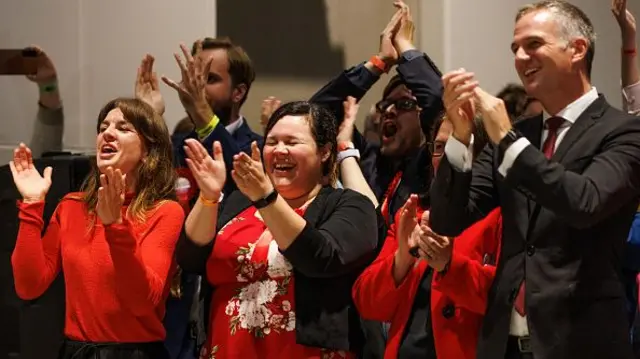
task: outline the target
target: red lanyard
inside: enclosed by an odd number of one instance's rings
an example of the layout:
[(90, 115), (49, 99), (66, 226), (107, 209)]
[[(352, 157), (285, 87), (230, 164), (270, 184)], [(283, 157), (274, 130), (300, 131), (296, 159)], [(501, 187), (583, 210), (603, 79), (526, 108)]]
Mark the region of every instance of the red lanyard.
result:
[(381, 213), (387, 224), (389, 224), (389, 204), (399, 185), (402, 177), (403, 172), (399, 171), (395, 175), (385, 193), (383, 198), (383, 202), (381, 208)]

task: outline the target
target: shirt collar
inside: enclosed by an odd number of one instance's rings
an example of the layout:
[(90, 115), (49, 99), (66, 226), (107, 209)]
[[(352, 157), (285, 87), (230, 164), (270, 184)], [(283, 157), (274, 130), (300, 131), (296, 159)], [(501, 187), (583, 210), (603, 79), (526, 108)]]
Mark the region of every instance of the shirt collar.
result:
[[(573, 124), (582, 113), (598, 98), (598, 93), (596, 88), (592, 87), (589, 91), (557, 113), (555, 116), (561, 117), (572, 124)], [(543, 120), (546, 121), (550, 116), (545, 110), (543, 113)]]
[(244, 119), (243, 116), (240, 116), (237, 120), (225, 126), (225, 128), (229, 134), (233, 135), (242, 125), (244, 123)]

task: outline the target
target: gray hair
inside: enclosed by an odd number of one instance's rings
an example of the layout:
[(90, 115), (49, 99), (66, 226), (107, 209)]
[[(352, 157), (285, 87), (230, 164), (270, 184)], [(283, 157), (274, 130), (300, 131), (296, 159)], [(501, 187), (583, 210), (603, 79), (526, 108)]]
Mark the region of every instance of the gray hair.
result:
[(517, 22), (524, 16), (534, 11), (545, 10), (557, 15), (557, 20), (562, 29), (562, 36), (568, 41), (579, 37), (584, 38), (587, 42), (587, 48), (586, 61), (587, 75), (590, 77), (595, 51), (596, 34), (591, 21), (585, 13), (578, 7), (566, 1), (552, 0), (546, 0), (526, 5), (520, 9), (517, 13), (515, 21)]

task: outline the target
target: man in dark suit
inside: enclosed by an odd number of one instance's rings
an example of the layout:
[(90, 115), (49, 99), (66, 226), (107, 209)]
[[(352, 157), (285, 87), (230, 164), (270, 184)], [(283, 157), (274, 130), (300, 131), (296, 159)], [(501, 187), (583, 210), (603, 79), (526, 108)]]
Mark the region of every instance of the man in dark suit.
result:
[[(479, 88), (473, 74), (461, 69), (443, 76), (445, 108), (455, 130), (445, 146), (445, 157), (442, 161), (432, 187), (431, 226), (436, 233), (454, 236), (498, 206), (503, 208), (503, 241), (495, 279), (488, 297), (488, 305), (478, 346), (478, 359), (515, 358), (554, 359), (583, 358), (633, 359), (629, 339), (623, 288), (620, 281), (622, 252), (640, 192), (640, 120), (611, 107), (589, 82), (595, 37), (591, 22), (579, 8), (566, 2), (545, 1), (524, 7), (517, 14), (512, 47), (516, 69), (528, 94), (540, 101), (545, 110), (543, 115), (511, 124), (503, 102)], [(469, 148), (473, 142), (471, 123), (475, 102), (483, 116), (483, 121), (492, 143), (475, 160)]]

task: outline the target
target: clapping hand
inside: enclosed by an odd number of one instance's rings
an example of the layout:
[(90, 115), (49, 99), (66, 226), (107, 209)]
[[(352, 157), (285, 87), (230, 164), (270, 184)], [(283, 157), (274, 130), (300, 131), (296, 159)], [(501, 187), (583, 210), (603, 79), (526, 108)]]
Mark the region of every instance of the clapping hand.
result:
[(492, 142), (495, 144), (499, 143), (506, 135), (512, 127), (510, 119), (503, 100), (496, 97), (477, 87), (474, 92), (475, 101), (479, 111), (481, 112), (484, 126), (487, 133)]
[(208, 154), (206, 150), (200, 142), (194, 139), (186, 139), (184, 148), (187, 156), (186, 162), (194, 177), (199, 187), (201, 196), (210, 201), (216, 201), (220, 198), (226, 179), (226, 168), (221, 145), (218, 141), (214, 142), (213, 149), (213, 158)]
[(399, 220), (397, 224), (397, 229), (398, 255), (407, 262), (411, 260), (409, 241), (411, 235), (418, 225), (416, 218), (417, 214), (418, 200), (418, 195), (412, 194), (401, 209)]
[(29, 203), (43, 201), (52, 183), (51, 177), (52, 171), (52, 167), (46, 167), (42, 177), (34, 166), (31, 151), (23, 142), (14, 151), (13, 160), (9, 162), (10, 168), (14, 182), (25, 203)]
[(429, 211), (425, 211), (421, 218), (419, 226), (416, 226), (409, 240), (409, 245), (413, 248), (417, 248), (418, 255), (427, 260), (428, 265), (438, 271), (443, 271), (450, 260), (453, 248), (452, 242), (449, 237), (439, 235), (432, 231), (429, 225)]
[(190, 116), (197, 123), (204, 125), (208, 124), (213, 115), (213, 111), (207, 100), (205, 88), (208, 79), (212, 58), (205, 61), (198, 55), (202, 50), (202, 41), (197, 41), (195, 59), (184, 44), (179, 45), (186, 61), (186, 65), (177, 53), (173, 54), (180, 69), (182, 78), (179, 84), (163, 75), (162, 81), (172, 88), (177, 91), (181, 102), (186, 111)]
[(266, 127), (271, 116), (275, 111), (275, 110), (279, 108), (282, 102), (275, 97), (271, 96), (262, 101), (261, 110), (260, 123), (264, 130)]
[(398, 55), (400, 55), (409, 50), (415, 49), (415, 46), (413, 42), (414, 38), (415, 29), (410, 10), (407, 4), (402, 1), (395, 1), (394, 6), (398, 8), (400, 12), (399, 26), (393, 37), (393, 43)]
[(447, 117), (453, 126), (453, 136), (459, 141), (468, 146), (474, 128), (474, 122), (473, 122), (475, 110), (473, 99), (475, 95), (473, 91), (478, 86), (478, 82), (474, 78), (474, 74), (463, 69), (458, 69), (445, 74), (442, 78), (444, 88), (443, 101), (446, 111)]
[(97, 214), (104, 226), (116, 223), (120, 223), (122, 219), (122, 208), (125, 199), (126, 183), (126, 175), (122, 173), (119, 168), (115, 170), (111, 167), (108, 167), (100, 176), (100, 186), (98, 190), (98, 200), (96, 208)]
[(253, 202), (263, 199), (273, 191), (273, 185), (265, 172), (262, 162), (260, 151), (256, 142), (254, 141), (251, 146), (252, 154), (250, 156), (242, 152), (234, 156), (232, 176), (239, 190)]
[(155, 60), (152, 55), (146, 54), (142, 60), (137, 72), (137, 74), (134, 91), (135, 93), (135, 97), (149, 104), (158, 114), (163, 115), (165, 110), (165, 103), (159, 88), (159, 84), (157, 76), (153, 69), (153, 65)]

